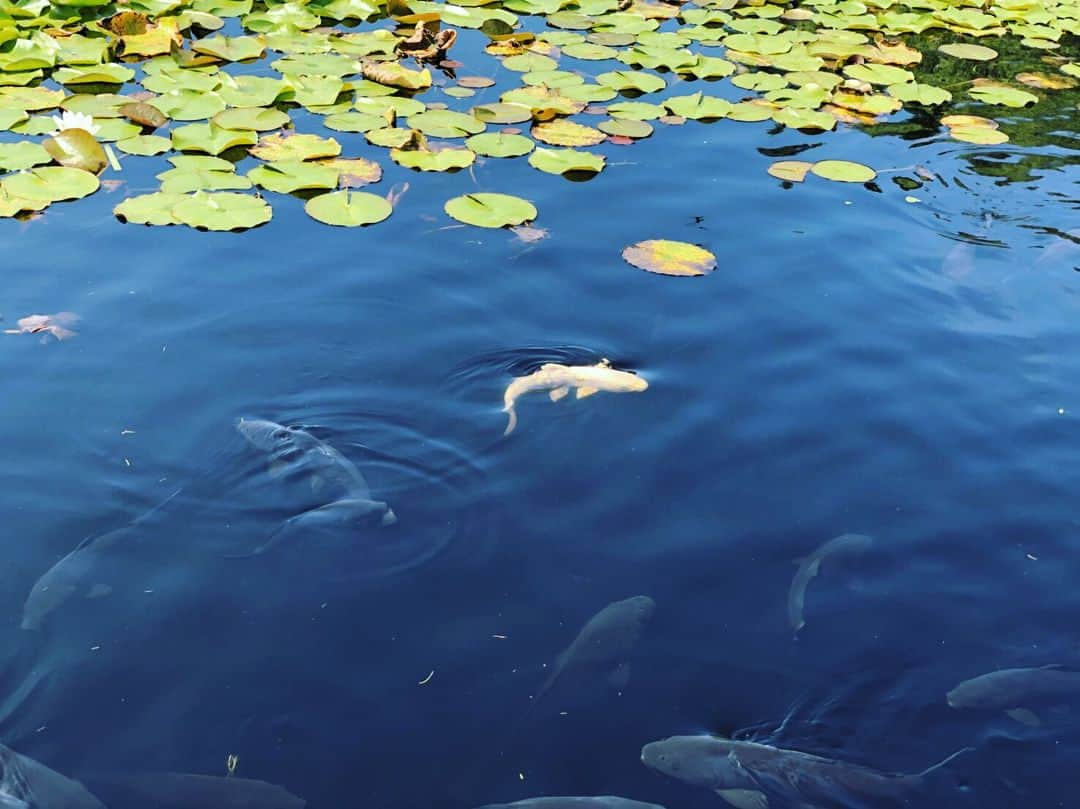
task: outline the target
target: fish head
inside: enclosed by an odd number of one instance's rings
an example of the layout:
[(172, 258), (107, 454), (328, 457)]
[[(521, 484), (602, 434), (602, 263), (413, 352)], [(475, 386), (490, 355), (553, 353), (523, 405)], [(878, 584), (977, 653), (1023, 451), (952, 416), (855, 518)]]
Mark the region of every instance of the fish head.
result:
[(654, 600), (648, 596), (640, 595), (628, 599), (623, 602), (628, 611), (632, 613), (636, 619), (637, 623), (643, 624), (649, 621), (655, 612), (656, 605)]
[(57, 609), (75, 593), (76, 589), (75, 585), (65, 580), (60, 576), (46, 574), (33, 588), (24, 605), (21, 628), (25, 630), (36, 630), (40, 629), (46, 617)]
[(236, 422), (236, 428), (249, 444), (258, 449), (265, 452), (278, 452), (285, 447), (295, 443), (295, 430), (280, 424), (268, 420), (240, 417)]
[(626, 386), (627, 391), (632, 392), (640, 392), (645, 391), (648, 387), (648, 383), (645, 378), (633, 373), (625, 372), (627, 377), (624, 382)]
[(947, 693), (946, 698), (948, 705), (955, 709), (990, 709), (995, 708), (1000, 700), (997, 690), (993, 686), (992, 680), (984, 676), (965, 681), (961, 683)]
[(689, 784), (715, 789), (753, 788), (754, 783), (732, 755), (731, 742), (707, 735), (677, 736), (646, 744), (642, 749), (641, 760), (646, 766), (663, 774)]

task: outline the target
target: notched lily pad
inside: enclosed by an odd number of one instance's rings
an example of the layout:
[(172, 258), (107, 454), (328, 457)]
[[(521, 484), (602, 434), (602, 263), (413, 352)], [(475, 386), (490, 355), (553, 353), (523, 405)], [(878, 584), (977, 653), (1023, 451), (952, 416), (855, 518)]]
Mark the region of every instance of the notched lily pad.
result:
[(373, 224), (384, 220), (390, 216), (393, 210), (392, 205), (384, 198), (370, 193), (343, 190), (311, 198), (305, 205), (305, 210), (312, 218), (329, 225), (345, 227), (355, 227)]
[(188, 195), (174, 205), (172, 211), (177, 222), (199, 229), (214, 231), (237, 231), (256, 227), (269, 221), (272, 217), (272, 209), (265, 201), (255, 196), (230, 192), (198, 192), (192, 195)]
[(825, 179), (841, 182), (864, 183), (874, 180), (877, 175), (876, 171), (868, 166), (855, 162), (840, 160), (825, 160), (814, 163), (811, 169), (812, 173)]
[(523, 224), (536, 218), (537, 210), (530, 202), (518, 197), (497, 193), (473, 193), (453, 198), (446, 203), (444, 209), (449, 216), (463, 223), (486, 228), (498, 228)]

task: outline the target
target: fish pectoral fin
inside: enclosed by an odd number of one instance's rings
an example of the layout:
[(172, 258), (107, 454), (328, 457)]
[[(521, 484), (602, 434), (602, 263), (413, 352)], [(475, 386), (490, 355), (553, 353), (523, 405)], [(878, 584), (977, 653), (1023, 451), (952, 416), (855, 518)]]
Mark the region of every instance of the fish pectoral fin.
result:
[(715, 792), (725, 801), (738, 809), (768, 809), (768, 799), (765, 794), (757, 790), (739, 789), (719, 789)]
[(630, 663), (624, 662), (616, 666), (609, 676), (608, 681), (609, 685), (615, 689), (620, 691), (626, 688), (629, 682), (631, 671)]
[(549, 397), (552, 402), (557, 402), (569, 394), (569, 388), (567, 385), (552, 389), (549, 393)]
[(578, 388), (576, 392), (576, 399), (582, 399), (597, 393), (599, 389), (595, 387), (585, 386)]
[(109, 596), (113, 591), (111, 586), (103, 583), (98, 583), (91, 587), (86, 594), (86, 599), (94, 599)]
[(1016, 708), (1005, 711), (1006, 715), (1020, 723), (1030, 727), (1036, 727), (1041, 726), (1042, 722), (1036, 714), (1030, 710), (1025, 708)]

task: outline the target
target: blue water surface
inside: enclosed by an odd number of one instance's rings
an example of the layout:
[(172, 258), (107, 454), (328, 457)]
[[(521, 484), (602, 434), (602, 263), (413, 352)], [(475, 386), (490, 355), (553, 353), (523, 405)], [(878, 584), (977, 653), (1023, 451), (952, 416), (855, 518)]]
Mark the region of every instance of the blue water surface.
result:
[[(677, 809), (723, 805), (718, 797), (651, 772), (638, 761), (643, 743), (674, 734), (757, 730), (755, 738), (895, 772), (917, 772), (967, 744), (977, 748), (927, 788), (925, 806), (1066, 807), (1074, 799), (1080, 718), (1064, 709), (1031, 728), (1000, 714), (951, 710), (944, 694), (961, 680), (1005, 666), (1080, 665), (1076, 437), (1080, 398), (1080, 257), (1076, 166), (1065, 147), (976, 147), (933, 136), (907, 140), (850, 129), (816, 137), (759, 123), (673, 125), (632, 146), (600, 145), (610, 165), (588, 183), (488, 161), (454, 175), (413, 174), (384, 159), (379, 193), (410, 182), (392, 217), (374, 228), (338, 230), (310, 221), (299, 198), (276, 196), (270, 224), (238, 235), (120, 225), (110, 210), (130, 190), (154, 188), (153, 172), (125, 160), (125, 188), (4, 225), (4, 326), (29, 313), (77, 312), (76, 337), (62, 342), (9, 334), (0, 339), (3, 575), (0, 590), (0, 736), (6, 744), (88, 784), (99, 774), (154, 771), (225, 774), (226, 755), (239, 756), (237, 775), (282, 784), (315, 809), (468, 807), (544, 794), (620, 794)], [(304, 426), (352, 459), (400, 519), (383, 534), (348, 536), (242, 560), (286, 519), (320, 502), (301, 482), (276, 480), (233, 425), (240, 415)], [(641, 593), (657, 604), (621, 691), (598, 676), (570, 678), (532, 705), (558, 654), (603, 605)], [(551, 402), (539, 394), (520, 400), (518, 430), (503, 439), (502, 389), (546, 361), (593, 363), (604, 357), (647, 378), (647, 392)], [(110, 595), (71, 598), (35, 632), (19, 628), (34, 581), (85, 538), (126, 525), (177, 491), (93, 572)], [(473, 190), (519, 193), (535, 202), (548, 238), (526, 244), (509, 232), (458, 226), (441, 211), (446, 199)], [(701, 279), (652, 276), (621, 261), (621, 248), (647, 237), (696, 242), (717, 254), (717, 271)], [(873, 188), (815, 179), (789, 188), (765, 174), (776, 153), (809, 143), (803, 159), (858, 159), (882, 172)], [(875, 537), (867, 553), (827, 560), (807, 591), (806, 626), (794, 640), (785, 607), (795, 559), (846, 531)], [(1017, 183), (977, 170), (1037, 154), (1061, 159)], [(905, 192), (890, 180), (920, 164), (938, 178)]]

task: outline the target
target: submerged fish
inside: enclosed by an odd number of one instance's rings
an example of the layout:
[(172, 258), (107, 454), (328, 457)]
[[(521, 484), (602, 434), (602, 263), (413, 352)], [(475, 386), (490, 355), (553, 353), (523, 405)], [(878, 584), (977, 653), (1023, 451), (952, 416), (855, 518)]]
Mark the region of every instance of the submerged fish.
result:
[(272, 476), (293, 475), (301, 472), (310, 473), (313, 491), (319, 491), (328, 485), (335, 488), (338, 499), (290, 518), (261, 546), (245, 556), (260, 555), (297, 531), (325, 528), (388, 526), (397, 522), (396, 514), (386, 502), (373, 499), (369, 485), (357, 467), (336, 449), (300, 428), (286, 426), (266, 420), (240, 418), (236, 423), (237, 429), (250, 445), (270, 455), (270, 472)]
[(962, 682), (947, 693), (947, 703), (955, 709), (1001, 710), (1016, 721), (1033, 726), (1040, 725), (1041, 721), (1030, 706), (1061, 704), (1074, 699), (1080, 692), (1080, 672), (1062, 670), (1057, 666), (1046, 666), (1039, 668), (1018, 668), (1001, 670), (982, 675)]
[(0, 745), (0, 807), (7, 809), (105, 809), (105, 805), (84, 788), (81, 783), (66, 777), (33, 759)]
[(817, 576), (822, 562), (829, 555), (841, 552), (862, 552), (873, 542), (871, 537), (859, 534), (844, 534), (826, 542), (809, 555), (795, 561), (798, 568), (790, 586), (788, 598), (788, 613), (790, 624), (796, 633), (805, 626), (804, 611), (806, 589), (813, 578)]
[(609, 670), (608, 682), (615, 688), (624, 688), (629, 680), (630, 672), (629, 656), (639, 641), (643, 628), (655, 612), (655, 602), (647, 596), (636, 596), (607, 605), (588, 621), (568, 648), (557, 657), (552, 673), (534, 698), (534, 706), (566, 673), (587, 670)]
[(108, 566), (102, 561), (109, 550), (122, 541), (179, 494), (180, 488), (161, 503), (123, 527), (85, 540), (43, 574), (32, 587), (23, 608), (22, 629), (38, 629), (47, 615), (53, 612), (74, 595), (81, 592), (86, 598), (97, 598), (111, 593), (111, 588), (102, 582), (94, 580), (93, 576)]
[(100, 779), (102, 793), (109, 802), (110, 809), (200, 809), (303, 809), (307, 802), (280, 786), (263, 781), (234, 777), (220, 777), (191, 774), (166, 772), (141, 774)]
[(617, 393), (645, 391), (648, 386), (647, 381), (636, 374), (611, 368), (610, 361), (605, 359), (593, 366), (569, 366), (556, 363), (546, 363), (536, 371), (526, 376), (515, 378), (504, 391), (504, 412), (508, 413), (508, 422), (504, 435), (510, 434), (515, 428), (517, 421), (515, 406), (517, 399), (528, 393), (548, 390), (551, 401), (556, 402), (565, 397), (571, 388), (576, 389), (576, 399), (588, 397), (600, 391)]
[(568, 797), (541, 797), (521, 800), (511, 803), (485, 805), (479, 809), (665, 809), (658, 805), (615, 796), (570, 796)]
[(918, 774), (884, 773), (864, 766), (758, 743), (737, 741), (709, 736), (677, 736), (644, 745), (641, 757), (644, 765), (686, 783), (711, 789), (737, 809), (766, 809), (771, 797), (798, 807), (839, 807), (903, 805), (914, 798), (925, 785), (925, 777), (947, 765), (968, 747)]

